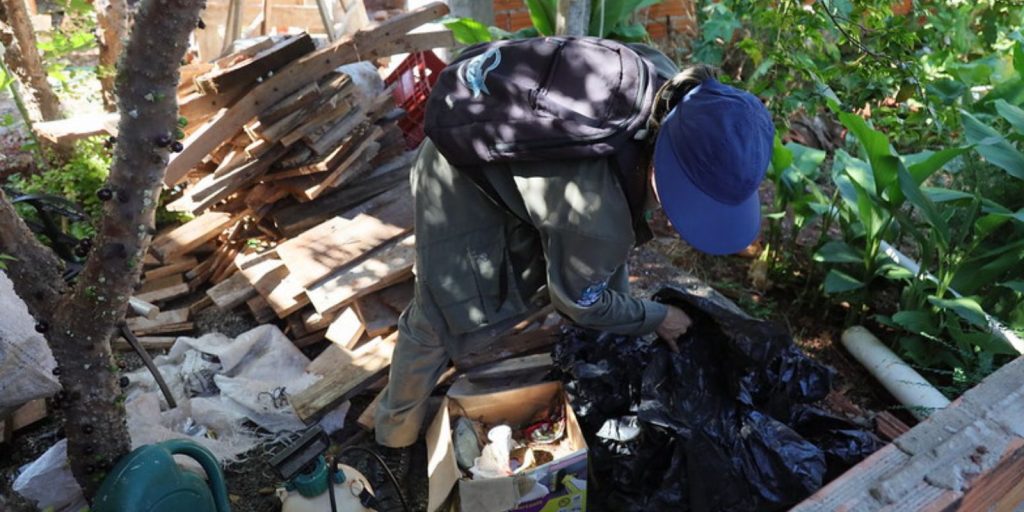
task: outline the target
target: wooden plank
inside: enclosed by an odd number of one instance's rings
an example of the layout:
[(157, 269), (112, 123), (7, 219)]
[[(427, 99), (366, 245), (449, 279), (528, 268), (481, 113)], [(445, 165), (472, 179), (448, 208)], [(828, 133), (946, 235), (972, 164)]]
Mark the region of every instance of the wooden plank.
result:
[(412, 230), (412, 207), (410, 203), (396, 203), (390, 206), (395, 210), (403, 209), (407, 210), (408, 215), (397, 214), (391, 217), (397, 220), (394, 224), (370, 215), (362, 214), (353, 219), (336, 217), (279, 245), (276, 250), (287, 267), (294, 282), (304, 287), (309, 287), (343, 267), (364, 256), (374, 249), (391, 240)]
[(258, 115), (257, 119), (260, 124), (266, 126), (270, 125), (284, 118), (290, 114), (316, 102), (321, 98), (321, 92), (318, 83), (314, 82), (301, 88), (279, 102)]
[(361, 109), (355, 109), (329, 126), (322, 134), (315, 136), (315, 138), (308, 136), (305, 139), (311, 150), (318, 155), (323, 155), (329, 152), (351, 134), (358, 133), (357, 129), (368, 120), (365, 112)]
[(304, 289), (288, 279), (288, 269), (280, 259), (266, 258), (251, 265), (238, 267), (279, 318), (283, 318), (297, 311), (307, 304), (308, 300), (303, 293)]
[(184, 195), (167, 206), (169, 211), (182, 211), (196, 213), (204, 211), (224, 199), (248, 185), (254, 180), (267, 171), (275, 162), (279, 158), (287, 152), (287, 148), (276, 144), (263, 157), (252, 159), (221, 176), (209, 175), (202, 179)]
[[(409, 164), (403, 161), (386, 165), (347, 187), (322, 195), (314, 201), (306, 204), (298, 204), (277, 209), (270, 214), (270, 218), (278, 230), (286, 237), (293, 237), (310, 228), (336, 215), (351, 218), (357, 215), (396, 201), (411, 201), (412, 197), (408, 181)], [(350, 212), (354, 207), (357, 211)]]
[(297, 347), (301, 349), (322, 341), (325, 339), (326, 330), (320, 330), (308, 334), (300, 338), (293, 340), (293, 344)]
[(220, 143), (242, 129), (243, 125), (264, 109), (287, 96), (303, 85), (319, 79), (339, 66), (359, 60), (366, 60), (383, 56), (377, 48), (399, 35), (448, 13), (447, 6), (439, 2), (434, 2), (417, 10), (396, 16), (377, 26), (340, 39), (328, 46), (287, 65), (257, 86), (230, 108), (217, 116), (208, 124), (188, 137), (184, 142), (184, 150), (171, 159), (165, 173), (165, 185), (174, 186), (196, 165)]
[(154, 319), (149, 319), (141, 317), (135, 317), (126, 319), (126, 324), (133, 332), (137, 330), (151, 328), (164, 325), (184, 323), (188, 321), (191, 315), (190, 308), (179, 308), (181, 309), (168, 310), (160, 312)]
[(216, 212), (210, 211), (195, 218), (153, 241), (151, 247), (154, 254), (162, 261), (170, 261), (172, 257), (187, 254), (217, 236), (233, 222), (232, 215), (225, 212)]
[(462, 371), (466, 371), (491, 364), (495, 362), (536, 352), (548, 351), (558, 340), (561, 328), (557, 327), (547, 327), (521, 333), (508, 335), (500, 338), (493, 344), (489, 344), (487, 350), (479, 352), (466, 354), (453, 362)]
[(203, 310), (213, 305), (212, 301), (209, 297), (204, 294), (203, 296), (191, 304), (188, 309), (191, 314), (194, 315)]
[(257, 295), (246, 301), (247, 306), (255, 319), (258, 323), (266, 323), (274, 319), (276, 315), (274, 311), (262, 296)]
[(219, 178), (235, 170), (245, 163), (247, 156), (243, 150), (232, 147), (218, 165), (214, 171), (213, 174), (214, 179)]
[(330, 340), (334, 344), (346, 349), (352, 349), (365, 331), (365, 327), (356, 313), (352, 308), (346, 308), (342, 312), (329, 326), (325, 335), (326, 339)]
[(16, 432), (46, 418), (48, 415), (45, 399), (38, 399), (27, 402), (17, 409), (5, 420), (5, 424), (9, 422), (11, 432)]
[(338, 369), (351, 364), (355, 361), (355, 352), (335, 344), (330, 345), (313, 360), (309, 363), (305, 369), (306, 372), (326, 377)]
[(230, 107), (244, 95), (247, 88), (242, 86), (214, 94), (205, 94), (199, 91), (186, 95), (179, 100), (179, 115), (185, 117), (189, 122), (185, 130), (190, 136), (203, 128), (203, 123), (209, 120), (222, 111)]
[(137, 294), (136, 297), (147, 302), (158, 302), (172, 299), (186, 295), (190, 292), (189, 285), (184, 283), (179, 284), (145, 293)]
[(133, 334), (138, 336), (149, 335), (154, 335), (190, 332), (194, 330), (194, 322), (182, 322), (180, 323), (174, 323), (170, 324), (153, 326), (139, 329), (133, 329)]
[(353, 306), (369, 337), (374, 337), (385, 335), (398, 325), (399, 312), (390, 307), (380, 299), (379, 292), (374, 294), (370, 294), (355, 301)]
[(415, 285), (414, 280), (410, 279), (388, 287), (375, 294), (382, 302), (392, 309), (400, 313), (406, 309), (414, 297), (415, 291)]
[(183, 283), (185, 283), (183, 275), (179, 273), (165, 276), (157, 279), (143, 282), (138, 290), (139, 294), (143, 294), (166, 288)]
[(337, 367), (322, 379), (301, 392), (291, 397), (291, 402), (299, 418), (308, 423), (355, 395), (367, 386), (387, 373), (397, 336), (392, 336), (386, 339), (373, 340), (354, 352), (352, 363), (341, 367)]
[(89, 137), (106, 133), (113, 135), (108, 128), (112, 125), (116, 125), (119, 119), (119, 115), (115, 113), (94, 115), (86, 115), (53, 121), (33, 123), (32, 128), (38, 136), (56, 144), (68, 143)]
[(258, 293), (256, 289), (249, 281), (245, 274), (238, 272), (228, 278), (208, 289), (206, 293), (215, 304), (222, 309), (226, 310), (235, 308), (254, 296)]
[(188, 271), (196, 266), (198, 262), (195, 256), (183, 259), (173, 261), (166, 265), (145, 272), (142, 280), (148, 281)]
[(339, 93), (326, 103), (318, 105), (318, 112), (305, 123), (295, 128), (292, 132), (285, 135), (280, 139), (281, 144), (292, 145), (309, 136), (327, 123), (335, 123), (356, 111), (357, 107), (347, 99), (351, 92), (351, 86), (346, 90)]
[(236, 87), (249, 85), (286, 65), (315, 50), (315, 46), (310, 35), (304, 33), (286, 39), (265, 50), (253, 55), (251, 59), (241, 62), (222, 70), (209, 73), (196, 79), (196, 83), (204, 92), (214, 93)]
[(412, 269), (415, 256), (415, 236), (409, 236), (402, 239), (391, 242), (371, 254), (363, 261), (343, 271), (335, 273), (319, 284), (307, 290), (306, 294), (318, 312), (322, 313), (346, 306), (361, 297), (407, 278)]

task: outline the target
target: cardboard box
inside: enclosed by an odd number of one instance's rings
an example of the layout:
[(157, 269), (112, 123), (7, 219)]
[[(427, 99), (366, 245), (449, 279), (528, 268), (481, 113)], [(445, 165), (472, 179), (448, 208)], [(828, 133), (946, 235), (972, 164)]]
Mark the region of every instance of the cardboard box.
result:
[[(572, 410), (568, 403), (560, 382), (545, 382), (530, 386), (474, 395), (447, 396), (427, 432), (428, 477), (429, 489), (428, 511), (434, 512), (444, 505), (452, 492), (457, 492), (462, 512), (582, 512), (586, 510), (587, 461), (587, 446)], [(566, 432), (573, 453), (516, 475), (494, 479), (474, 480), (463, 476), (457, 465), (452, 440), (452, 423), (456, 417), (465, 416), (489, 425), (506, 424), (515, 427), (527, 422), (538, 413), (548, 408), (556, 400), (561, 402), (566, 414)]]

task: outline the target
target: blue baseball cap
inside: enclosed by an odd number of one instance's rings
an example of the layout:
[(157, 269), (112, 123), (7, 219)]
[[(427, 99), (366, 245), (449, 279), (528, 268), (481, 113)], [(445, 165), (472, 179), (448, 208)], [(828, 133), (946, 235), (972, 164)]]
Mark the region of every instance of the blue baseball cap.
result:
[(673, 226), (685, 241), (702, 252), (717, 255), (738, 253), (755, 240), (760, 228), (761, 219), (758, 189), (771, 160), (774, 136), (774, 126), (769, 113), (760, 100), (752, 94), (721, 83), (714, 79), (707, 79), (685, 96), (670, 112), (662, 122), (655, 146), (654, 163), (655, 182), (662, 207)]

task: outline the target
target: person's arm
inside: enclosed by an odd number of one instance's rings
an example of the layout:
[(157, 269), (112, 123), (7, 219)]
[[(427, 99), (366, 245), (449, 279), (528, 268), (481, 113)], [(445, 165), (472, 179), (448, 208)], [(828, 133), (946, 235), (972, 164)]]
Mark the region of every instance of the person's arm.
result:
[(558, 162), (559, 169), (542, 168), (537, 164), (529, 164), (529, 171), (516, 173), (516, 185), (522, 195), (527, 212), (539, 232), (545, 256), (548, 288), (553, 306), (578, 325), (624, 335), (645, 335), (653, 332), (662, 324), (667, 312), (666, 306), (652, 301), (635, 298), (625, 291), (612, 289), (608, 284), (613, 275), (623, 267), (633, 246), (633, 231), (629, 209), (618, 182), (604, 160), (581, 160), (572, 162)]

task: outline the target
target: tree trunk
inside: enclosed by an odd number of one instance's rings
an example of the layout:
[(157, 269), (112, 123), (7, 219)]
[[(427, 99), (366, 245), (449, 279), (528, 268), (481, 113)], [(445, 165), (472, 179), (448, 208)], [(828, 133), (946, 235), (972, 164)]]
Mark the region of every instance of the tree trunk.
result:
[(104, 107), (109, 112), (116, 111), (115, 82), (117, 63), (123, 48), (123, 38), (126, 32), (127, 6), (125, 0), (100, 0), (95, 3), (98, 28), (97, 38), (99, 47), (99, 66), (98, 73)]
[(39, 244), (7, 201), (0, 194), (0, 251), (16, 258), (6, 264), (15, 288), (45, 331), (60, 371), (60, 380), (64, 389), (65, 429), (72, 472), (90, 500), (110, 468), (130, 447), (122, 398), (110, 349), (110, 338), (124, 318), (127, 304), (139, 277), (140, 263), (153, 229), (155, 212), (169, 151), (156, 142), (175, 133), (177, 117), (176, 91), (179, 65), (187, 46), (187, 37), (196, 25), (203, 0), (143, 0), (119, 69), (116, 83), (121, 117), (112, 170), (100, 197), (109, 197), (94, 248), (72, 291), (61, 295), (60, 261), (47, 249)]
[(34, 120), (50, 121), (62, 118), (59, 100), (47, 80), (47, 74), (35, 43), (34, 33), (24, 0), (0, 0), (0, 42), (5, 48), (4, 58), (8, 67), (16, 76), (23, 87), (29, 92), (28, 96), (32, 98), (32, 105), (38, 112), (39, 118)]
[(558, 10), (556, 18), (556, 32), (559, 35), (578, 36), (586, 36), (589, 28), (590, 12), (590, 0), (558, 0)]

